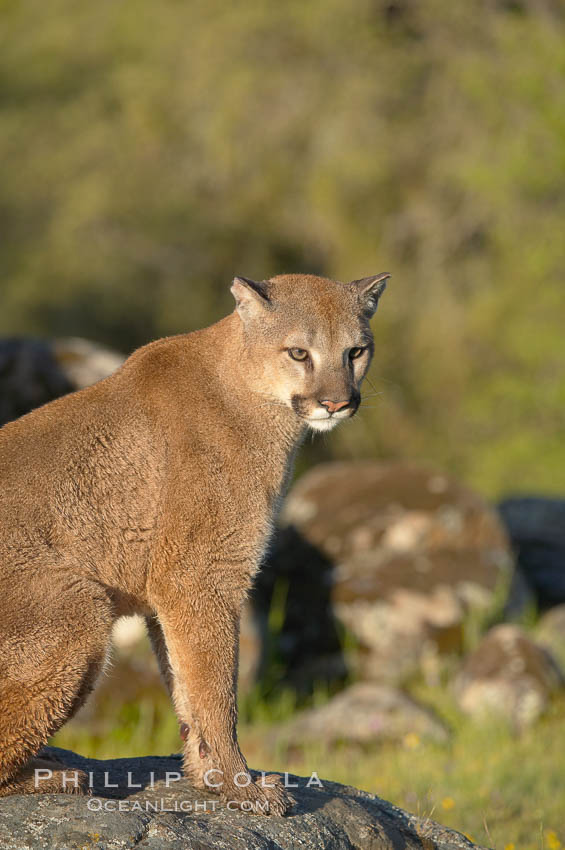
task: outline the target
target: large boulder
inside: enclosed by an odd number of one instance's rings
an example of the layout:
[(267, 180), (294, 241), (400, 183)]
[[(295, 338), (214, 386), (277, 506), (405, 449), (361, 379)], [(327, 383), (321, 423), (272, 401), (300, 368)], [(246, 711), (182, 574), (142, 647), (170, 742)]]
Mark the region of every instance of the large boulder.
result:
[(564, 684), (563, 674), (552, 656), (541, 646), (537, 644), (519, 627), (511, 624), (503, 624), (490, 629), (475, 650), (467, 658), (455, 681), (455, 689), (459, 705), (464, 712), (476, 717), (498, 715), (506, 719), (517, 729), (522, 729), (532, 724), (544, 711), (552, 694)]
[(565, 500), (536, 497), (508, 498), (499, 504), (500, 514), (509, 534), (513, 546), (516, 552), (518, 567), (535, 593), (539, 606), (545, 608), (565, 603)]
[(564, 672), (565, 670), (565, 603), (550, 609), (541, 616), (536, 626), (535, 633), (536, 642), (545, 648), (556, 660)]
[(49, 344), (40, 340), (30, 339), (9, 338), (0, 340), (0, 426), (29, 412), (33, 409), (49, 402), (71, 391), (75, 388), (59, 364)]
[(50, 344), (58, 364), (75, 389), (81, 389), (103, 379), (115, 371), (121, 366), (125, 359), (124, 355), (92, 341), (76, 337), (57, 339)]
[(470, 850), (477, 847), (463, 836), (428, 819), (420, 819), (368, 793), (335, 783), (291, 776), (296, 806), (288, 817), (260, 817), (236, 811), (218, 802), (214, 795), (196, 791), (183, 779), (177, 779), (181, 769), (180, 757), (153, 757), (100, 761), (84, 758), (67, 751), (49, 748), (69, 766), (93, 773), (93, 797), (78, 797), (71, 795), (40, 795), (7, 797), (0, 801), (0, 846), (5, 850), (74, 850), (80, 848), (123, 850), (187, 850), (232, 850), (236, 847), (252, 850), (364, 850)]
[(289, 744), (298, 745), (321, 739), (327, 744), (340, 742), (369, 745), (386, 741), (402, 742), (416, 737), (445, 741), (448, 736), (447, 729), (435, 715), (399, 689), (387, 685), (370, 682), (359, 682), (347, 688), (335, 696), (326, 705), (304, 711), (295, 717), (283, 734)]
[(259, 576), (256, 600), (261, 605), (268, 604), (278, 583), (285, 588), (286, 613), (277, 645), (294, 678), (325, 678), (326, 672), (341, 673), (347, 660), (357, 675), (374, 680), (400, 681), (418, 670), (424, 659), (442, 653), (459, 653), (463, 647), (465, 619), (471, 615), (486, 616), (500, 601), (500, 595), (511, 581), (512, 557), (507, 535), (497, 515), (476, 493), (439, 471), (410, 463), (366, 462), (324, 464), (304, 475), (292, 489), (283, 507), (280, 530), (263, 574)]
[(30, 338), (9, 338), (0, 340), (0, 426), (21, 416), (42, 405), (70, 392), (83, 388), (111, 374), (124, 360), (123, 356), (91, 342), (75, 338), (58, 340), (51, 342)]

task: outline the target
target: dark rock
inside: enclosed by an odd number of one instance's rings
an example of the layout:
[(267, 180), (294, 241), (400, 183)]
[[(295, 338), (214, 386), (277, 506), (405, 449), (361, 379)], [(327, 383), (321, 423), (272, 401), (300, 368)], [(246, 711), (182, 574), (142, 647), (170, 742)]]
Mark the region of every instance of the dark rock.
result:
[(73, 339), (50, 342), (27, 338), (9, 338), (0, 340), (0, 426), (21, 416), (65, 394), (84, 387), (105, 377), (119, 367), (124, 360), (122, 356), (85, 340)]
[(533, 497), (511, 498), (500, 503), (499, 512), (507, 529), (513, 546), (516, 552), (518, 566), (536, 595), (539, 606), (544, 609), (565, 602), (565, 500)]
[(284, 732), (288, 743), (294, 745), (315, 740), (323, 740), (327, 743), (344, 742), (352, 744), (374, 744), (385, 740), (400, 742), (407, 740), (407, 736), (445, 741), (448, 736), (446, 728), (431, 711), (427, 710), (402, 691), (386, 685), (369, 682), (359, 682), (349, 687), (331, 699), (326, 705), (305, 711), (298, 715)]
[[(264, 608), (272, 598), (277, 582), (286, 588), (286, 609), (277, 645), (294, 679), (305, 678), (304, 670), (315, 671), (317, 658), (323, 661), (318, 670), (332, 668), (342, 676), (348, 666), (364, 678), (398, 682), (418, 670), (427, 655), (461, 652), (465, 619), (473, 611), (485, 616), (499, 603), (499, 589), (510, 584), (512, 558), (508, 539), (498, 516), (475, 493), (436, 470), (408, 463), (367, 462), (322, 464), (303, 476), (290, 492), (283, 509), (280, 530), (264, 571), (258, 578), (257, 603)], [(344, 653), (344, 627), (357, 647), (354, 652)]]
[(507, 623), (492, 628), (466, 660), (454, 683), (459, 705), (466, 713), (475, 716), (497, 714), (509, 720), (518, 730), (531, 725), (546, 709), (551, 694), (564, 684), (563, 675), (556, 662), (548, 652), (529, 638), (519, 627)]
[(26, 339), (0, 339), (0, 426), (29, 412), (33, 409), (71, 391), (75, 388), (58, 363), (48, 344), (40, 340)]
[(342, 651), (340, 625), (334, 617), (331, 598), (333, 564), (317, 547), (312, 545), (292, 526), (278, 529), (272, 542), (266, 564), (257, 575), (251, 598), (256, 622), (262, 634), (263, 648), (260, 676), (272, 678), (278, 674), (283, 678), (289, 678), (300, 691), (309, 691), (316, 681), (344, 681), (348, 671)]
[[(288, 777), (300, 787), (292, 789), (298, 805), (287, 818), (256, 817), (226, 808), (213, 795), (195, 791), (184, 779), (173, 781), (166, 787), (166, 773), (180, 772), (180, 758), (175, 756), (99, 761), (86, 759), (69, 752), (52, 748), (52, 752), (71, 767), (93, 772), (94, 788), (92, 798), (68, 795), (40, 795), (7, 797), (0, 800), (0, 846), (5, 850), (22, 850), (92, 848), (155, 850), (166, 847), (173, 850), (231, 850), (236, 847), (248, 850), (369, 850), (470, 850), (476, 846), (460, 834), (426, 819), (420, 819), (370, 794), (345, 786), (323, 781), (321, 788), (315, 784), (307, 787), (307, 779)], [(132, 783), (142, 783), (143, 789), (127, 788), (129, 771)], [(112, 783), (120, 788), (104, 788), (104, 772)], [(155, 778), (154, 788), (148, 786), (152, 771)]]

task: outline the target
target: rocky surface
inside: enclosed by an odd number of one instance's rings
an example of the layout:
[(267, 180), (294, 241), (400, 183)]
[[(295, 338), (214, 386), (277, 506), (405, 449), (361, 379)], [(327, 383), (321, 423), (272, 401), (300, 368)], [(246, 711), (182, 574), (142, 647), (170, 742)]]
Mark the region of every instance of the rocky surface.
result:
[(369, 682), (359, 682), (347, 688), (321, 707), (308, 710), (296, 716), (285, 733), (288, 742), (293, 745), (314, 740), (323, 740), (329, 744), (339, 742), (354, 744), (372, 744), (385, 740), (401, 742), (414, 735), (445, 741), (448, 736), (446, 728), (437, 717), (403, 692), (390, 686)]
[[(104, 761), (88, 760), (69, 752), (52, 748), (51, 752), (70, 766), (92, 772), (94, 783), (92, 798), (68, 795), (40, 795), (7, 797), (0, 801), (0, 846), (5, 850), (74, 850), (80, 848), (91, 850), (138, 848), (144, 850), (250, 850), (421, 850), (469, 850), (476, 846), (460, 834), (427, 819), (420, 819), (370, 794), (330, 782), (307, 785), (308, 779), (289, 777), (299, 787), (292, 790), (298, 805), (286, 818), (267, 818), (230, 810), (211, 795), (205, 795), (192, 789), (184, 779), (176, 780), (180, 767), (180, 757), (153, 757)], [(105, 773), (109, 782), (120, 787), (104, 788)], [(143, 788), (127, 788), (129, 771), (130, 785), (143, 784)], [(149, 785), (152, 771), (154, 775), (154, 788)], [(165, 782), (169, 772), (169, 788)]]
[(508, 499), (500, 503), (499, 508), (500, 514), (509, 534), (517, 555), (518, 567), (533, 590), (540, 606), (546, 608), (565, 603), (565, 500), (533, 497)]
[(545, 613), (540, 619), (535, 630), (535, 638), (538, 643), (551, 653), (558, 663), (563, 671), (565, 671), (565, 603), (553, 608)]
[(504, 624), (493, 628), (486, 634), (475, 651), (468, 656), (455, 682), (455, 688), (460, 708), (467, 713), (476, 716), (487, 716), (493, 713), (504, 717), (518, 729), (529, 726), (544, 712), (552, 693), (564, 685), (563, 674), (550, 654), (532, 640), (516, 625)]
[[(403, 462), (366, 462), (322, 464), (303, 476), (291, 491), (284, 505), (279, 532), (265, 570), (258, 578), (257, 605), (266, 606), (278, 583), (285, 589), (286, 613), (278, 647), (295, 679), (342, 674), (347, 667), (362, 678), (392, 682), (401, 681), (421, 668), (423, 659), (433, 653), (458, 653), (462, 650), (465, 618), (474, 612), (488, 613), (497, 603), (500, 588), (511, 583), (512, 555), (507, 536), (498, 516), (477, 494), (436, 470)], [(344, 645), (344, 627), (352, 638), (357, 650), (345, 659), (341, 650)]]

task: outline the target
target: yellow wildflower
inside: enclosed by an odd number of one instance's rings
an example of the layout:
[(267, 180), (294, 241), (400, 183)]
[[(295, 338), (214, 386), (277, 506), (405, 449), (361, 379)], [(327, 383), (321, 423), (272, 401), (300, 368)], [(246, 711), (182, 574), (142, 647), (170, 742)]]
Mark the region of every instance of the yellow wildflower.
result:
[(407, 749), (416, 749), (420, 744), (420, 740), (419, 736), (415, 733), (411, 732), (406, 734), (404, 738), (404, 744)]
[(549, 850), (559, 850), (562, 848), (562, 844), (554, 830), (546, 830), (545, 836)]

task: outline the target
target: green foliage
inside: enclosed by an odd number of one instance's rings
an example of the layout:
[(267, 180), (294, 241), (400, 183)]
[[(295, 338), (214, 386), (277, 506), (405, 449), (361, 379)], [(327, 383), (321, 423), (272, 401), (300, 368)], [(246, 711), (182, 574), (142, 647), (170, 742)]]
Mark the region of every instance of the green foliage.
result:
[(403, 456), (432, 459), (494, 494), (508, 489), (562, 491), (565, 485), (563, 326), (565, 249), (565, 12), (558, 0), (489, 0), (477, 7), (459, 0), (422, 2), (373, 0), (227, 4), (214, 0), (185, 4), (172, 0), (102, 0), (95, 4), (4, 0), (0, 5), (0, 203), (2, 284), (0, 334), (85, 335), (126, 351), (157, 336), (202, 326), (232, 308), (227, 285), (235, 272), (260, 278), (284, 271), (315, 271), (346, 280), (388, 268), (394, 276), (375, 322), (377, 349), (371, 379), (382, 395), (328, 443), (319, 443), (316, 456)]

